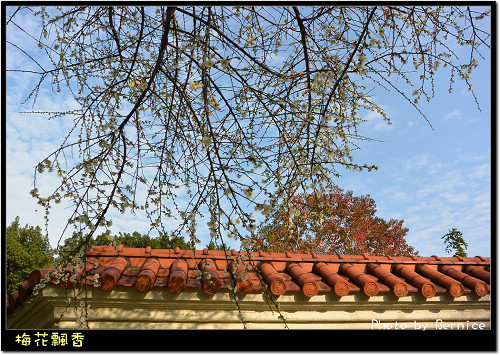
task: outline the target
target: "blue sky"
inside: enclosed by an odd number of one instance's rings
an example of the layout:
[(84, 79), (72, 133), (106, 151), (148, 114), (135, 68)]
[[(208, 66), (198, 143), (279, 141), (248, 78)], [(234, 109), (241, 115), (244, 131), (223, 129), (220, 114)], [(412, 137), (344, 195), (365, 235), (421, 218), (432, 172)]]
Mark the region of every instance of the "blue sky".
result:
[[(424, 256), (446, 254), (441, 238), (452, 227), (460, 228), (468, 245), (468, 256), (491, 256), (491, 85), (490, 56), (486, 53), (486, 60), (479, 62), (479, 66), (471, 77), (481, 110), (464, 84), (457, 79), (454, 91), (448, 94), (448, 76), (442, 75), (437, 83), (435, 99), (420, 105), (434, 129), (419, 114), (415, 109), (396, 94), (381, 93), (376, 99), (386, 110), (393, 124), (389, 126), (374, 113), (365, 113), (367, 122), (359, 128), (361, 134), (383, 142), (361, 142), (362, 150), (354, 152), (355, 161), (378, 165), (379, 170), (370, 172), (344, 172), (336, 184), (345, 190), (352, 190), (355, 195), (370, 195), (377, 204), (379, 217), (401, 219), (409, 230), (407, 240)], [(33, 187), (33, 178), (36, 164), (57, 148), (71, 126), (67, 119), (49, 121), (42, 115), (21, 113), (32, 110), (67, 110), (76, 106), (72, 99), (63, 94), (56, 97), (47, 89), (41, 91), (35, 108), (20, 104), (36, 82), (32, 76), (6, 72), (7, 85), (6, 100), (6, 215), (8, 224), (20, 215), (22, 224), (39, 225), (44, 227), (43, 210), (28, 193)], [(113, 215), (112, 232), (147, 232), (150, 226), (144, 215), (118, 215)], [(48, 227), (51, 244), (55, 246), (60, 236), (71, 209), (63, 203), (52, 210)], [(33, 65), (11, 46), (6, 46), (7, 68), (13, 65), (29, 68)], [(48, 188), (56, 186), (56, 181), (42, 174), (36, 184)], [(202, 248), (209, 242), (208, 230), (200, 224), (199, 235)], [(7, 39), (17, 40), (22, 38), (19, 31), (7, 33)], [(26, 18), (23, 23), (28, 28), (35, 25), (32, 19)]]

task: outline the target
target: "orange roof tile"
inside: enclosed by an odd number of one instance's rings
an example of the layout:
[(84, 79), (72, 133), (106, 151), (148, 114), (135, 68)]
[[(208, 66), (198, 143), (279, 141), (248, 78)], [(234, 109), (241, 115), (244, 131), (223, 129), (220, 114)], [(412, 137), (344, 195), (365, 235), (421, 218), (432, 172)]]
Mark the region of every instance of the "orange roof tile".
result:
[[(86, 265), (78, 267), (76, 282), (92, 284), (95, 274), (99, 275), (101, 290), (109, 292), (118, 286), (133, 287), (144, 293), (154, 288), (167, 288), (171, 293), (178, 294), (188, 289), (201, 289), (209, 296), (230, 288), (235, 283), (240, 294), (262, 291), (263, 287), (268, 287), (273, 294), (278, 296), (287, 293), (301, 292), (308, 297), (321, 293), (332, 292), (341, 297), (351, 293), (363, 293), (367, 296), (374, 296), (381, 293), (391, 293), (397, 297), (403, 297), (409, 294), (420, 294), (427, 298), (446, 292), (453, 297), (472, 293), (482, 297), (489, 292), (490, 275), (489, 270), (490, 258), (478, 257), (403, 257), (335, 254), (329, 255), (256, 252), (245, 252), (209, 250), (195, 250), (135, 248), (95, 246), (87, 252)], [(7, 306), (10, 313), (27, 299), (33, 288), (48, 273), (54, 274), (52, 269), (40, 269), (32, 272), (27, 282), (20, 286), (18, 290), (10, 295)], [(67, 280), (58, 284), (66, 289), (74, 284)]]

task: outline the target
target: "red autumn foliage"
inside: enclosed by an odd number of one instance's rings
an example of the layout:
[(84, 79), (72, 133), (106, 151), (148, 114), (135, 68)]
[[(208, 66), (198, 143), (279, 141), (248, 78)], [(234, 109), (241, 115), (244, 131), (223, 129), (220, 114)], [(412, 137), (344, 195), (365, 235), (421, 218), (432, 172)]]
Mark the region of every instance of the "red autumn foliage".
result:
[(405, 236), (410, 229), (403, 227), (403, 220), (391, 219), (387, 221), (376, 216), (376, 203), (369, 195), (357, 197), (353, 195), (352, 191), (343, 192), (341, 188), (336, 188), (332, 193), (323, 195), (305, 194), (297, 194), (293, 196), (287, 210), (274, 211), (269, 222), (261, 227), (256, 237), (252, 242), (252, 249), (274, 252), (282, 252), (286, 251), (298, 253), (314, 252), (320, 254), (330, 254), (334, 253), (349, 254), (357, 254), (403, 256), (418, 255), (418, 251), (406, 243)]

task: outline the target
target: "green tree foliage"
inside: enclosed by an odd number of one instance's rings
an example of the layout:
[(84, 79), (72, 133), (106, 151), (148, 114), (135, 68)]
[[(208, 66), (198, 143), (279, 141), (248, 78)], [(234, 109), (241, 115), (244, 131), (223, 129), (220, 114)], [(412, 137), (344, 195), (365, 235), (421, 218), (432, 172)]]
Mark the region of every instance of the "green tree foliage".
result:
[(210, 250), (229, 250), (228, 246), (224, 243), (218, 244), (212, 240), (206, 246), (207, 249)]
[(463, 257), (467, 257), (466, 248), (467, 250), (468, 245), (463, 238), (463, 233), (456, 228), (451, 228), (442, 238), (445, 245), (445, 252), (455, 252), (456, 255)]
[(123, 245), (124, 247), (137, 248), (145, 248), (149, 246), (154, 249), (174, 249), (178, 247), (181, 249), (193, 249), (194, 245), (190, 242), (186, 242), (183, 237), (175, 236), (171, 238), (167, 235), (162, 234), (158, 237), (152, 237), (146, 234), (142, 234), (136, 231), (132, 233), (125, 233), (119, 232), (119, 235), (113, 236), (109, 233), (103, 233), (94, 238), (87, 239), (87, 236), (80, 233), (74, 233), (72, 237), (65, 239), (63, 245), (59, 248), (58, 255), (58, 261), (63, 262), (68, 259), (67, 258), (78, 245), (88, 242), (86, 249), (93, 245), (108, 246), (114, 246)]
[(42, 229), (38, 226), (34, 227), (27, 224), (23, 228), (20, 224), (20, 218), (16, 217), (14, 221), (6, 228), (6, 254), (7, 276), (7, 293), (11, 293), (17, 290), (20, 284), (28, 280), (29, 274), (35, 269), (52, 267), (54, 262), (53, 251), (47, 237), (42, 234)]
[(108, 234), (104, 233), (98, 236), (95, 243), (97, 245), (118, 245), (122, 244), (124, 247), (143, 248), (149, 246), (154, 249), (174, 249), (178, 247), (182, 249), (192, 249), (194, 245), (185, 241), (183, 237), (173, 237), (171, 240), (167, 235), (163, 234), (158, 237), (152, 237), (146, 234), (141, 235), (139, 232), (125, 233), (120, 232), (119, 235), (112, 237)]
[[(10, 75), (35, 77), (36, 83), (25, 102), (36, 106), (39, 93), (50, 91), (74, 96), (70, 106), (56, 112), (43, 112), (48, 118), (61, 118), (73, 124), (57, 149), (38, 164), (36, 173), (52, 172), (61, 184), (52, 191), (39, 190), (36, 184), (31, 193), (45, 209), (65, 198), (76, 207), (69, 213), (68, 222), (77, 230), (87, 231), (87, 238), (110, 225), (109, 211), (129, 212), (144, 211), (155, 229), (164, 233), (164, 224), (176, 217), (179, 222), (176, 231), (195, 241), (198, 221), (206, 215), (212, 239), (235, 238), (242, 243), (255, 235), (257, 222), (248, 209), (258, 203), (264, 205), (263, 211), (285, 208), (296, 193), (329, 193), (342, 169), (369, 171), (377, 167), (371, 163), (354, 161), (352, 153), (365, 138), (357, 132), (367, 111), (376, 112), (390, 124), (390, 119), (374, 95), (379, 89), (397, 94), (425, 117), (418, 106), (419, 100), (431, 100), (434, 94), (437, 72), (444, 72), (451, 82), (444, 89), (453, 89), (458, 77), (473, 94), (470, 75), (481, 59), (481, 52), (490, 48), (490, 35), (481, 24), (491, 9), (471, 6), (429, 6), (395, 3), (390, 5), (358, 6), (181, 6), (177, 7), (95, 6), (20, 8), (11, 11), (6, 22), (8, 32), (17, 31), (18, 37), (8, 42), (9, 48), (29, 61), (11, 61)], [(39, 32), (28, 33), (18, 19), (32, 14), (40, 25)], [(186, 195), (187, 204), (175, 204), (181, 194)]]

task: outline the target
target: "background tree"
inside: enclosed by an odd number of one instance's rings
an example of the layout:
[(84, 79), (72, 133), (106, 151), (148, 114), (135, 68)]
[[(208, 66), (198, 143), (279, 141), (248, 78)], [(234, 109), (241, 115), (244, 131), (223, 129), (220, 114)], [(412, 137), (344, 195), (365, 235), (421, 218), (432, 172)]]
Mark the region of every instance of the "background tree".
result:
[(207, 249), (210, 250), (224, 250), (226, 251), (230, 249), (225, 243), (219, 244), (215, 243), (213, 240), (210, 240), (210, 241), (206, 246)]
[(463, 238), (463, 233), (456, 228), (451, 228), (448, 233), (444, 235), (441, 239), (444, 239), (445, 249), (446, 252), (455, 252), (456, 255), (463, 257), (467, 257), (466, 248), (467, 250), (468, 245)]
[(261, 226), (251, 244), (251, 249), (261, 249), (266, 251), (281, 252), (285, 251), (306, 253), (311, 251), (322, 254), (340, 253), (345, 254), (361, 254), (403, 256), (418, 255), (417, 251), (404, 240), (409, 229), (402, 226), (404, 221), (392, 219), (387, 221), (376, 216), (376, 202), (368, 196), (354, 196), (352, 191), (345, 192), (339, 188), (335, 188), (331, 193), (319, 195), (309, 194), (298, 194), (293, 197), (286, 209), (276, 211), (270, 215), (269, 221)]
[(182, 249), (192, 249), (195, 247), (190, 242), (186, 242), (183, 237), (174, 236), (172, 239), (167, 235), (163, 234), (157, 237), (152, 237), (149, 235), (140, 233), (136, 231), (132, 233), (124, 233), (120, 232), (117, 236), (111, 236), (107, 233), (103, 233), (96, 238), (95, 245), (113, 245), (117, 246), (121, 244), (125, 247), (140, 248), (145, 248), (149, 246), (154, 249), (174, 249), (178, 247)]
[(89, 247), (93, 245), (106, 246), (115, 246), (122, 245), (128, 248), (145, 248), (149, 246), (154, 249), (174, 249), (178, 247), (181, 249), (193, 249), (194, 245), (190, 242), (186, 242), (182, 236), (175, 236), (171, 238), (167, 235), (161, 235), (157, 237), (152, 237), (149, 235), (140, 233), (136, 231), (132, 233), (125, 233), (119, 232), (119, 234), (114, 236), (107, 232), (99, 235), (95, 238), (88, 239), (88, 237), (79, 233), (74, 233), (72, 237), (65, 239), (63, 244), (58, 250), (58, 256), (57, 261), (63, 264), (69, 255), (72, 255), (76, 247), (82, 243), (88, 242)]
[[(37, 77), (37, 83), (25, 101), (35, 105), (39, 92), (48, 85), (55, 93), (71, 93), (79, 107), (57, 112), (44, 112), (50, 118), (72, 119), (74, 125), (57, 149), (37, 166), (37, 174), (46, 171), (59, 175), (60, 186), (50, 191), (36, 185), (31, 193), (48, 212), (51, 205), (66, 199), (75, 207), (68, 219), (70, 225), (90, 238), (98, 229), (110, 227), (109, 211), (145, 211), (153, 228), (165, 234), (165, 220), (178, 219), (177, 236), (181, 233), (196, 243), (196, 229), (200, 216), (208, 215), (211, 238), (221, 243), (225, 237), (235, 237), (244, 248), (253, 239), (257, 222), (247, 207), (260, 203), (263, 212), (284, 210), (297, 192), (324, 194), (332, 190), (341, 168), (371, 171), (375, 166), (354, 161), (351, 153), (365, 137), (358, 134), (364, 111), (375, 111), (390, 123), (384, 110), (371, 95), (380, 89), (398, 94), (419, 112), (418, 101), (433, 98), (437, 70), (448, 71), (451, 91), (458, 76), (472, 92), (469, 76), (481, 58), (481, 51), (489, 48), (489, 35), (475, 25), (490, 12), (472, 6), (402, 6), (212, 7), (208, 6), (156, 7), (64, 7), (18, 8), (6, 19), (7, 29), (24, 27), (15, 20), (18, 14), (32, 11), (41, 24), (40, 33), (25, 33), (26, 41), (7, 44), (31, 61), (33, 66), (7, 68), (10, 72)], [(466, 56), (458, 57), (453, 46), (466, 46), (469, 50)], [(187, 190), (187, 203), (179, 206), (176, 198)]]
[(16, 217), (14, 221), (6, 228), (6, 249), (7, 283), (7, 295), (16, 291), (20, 284), (27, 281), (30, 274), (34, 269), (52, 267), (54, 262), (53, 251), (47, 237), (42, 234), (42, 230), (39, 226), (34, 227), (27, 224), (23, 227), (20, 224), (20, 218)]

